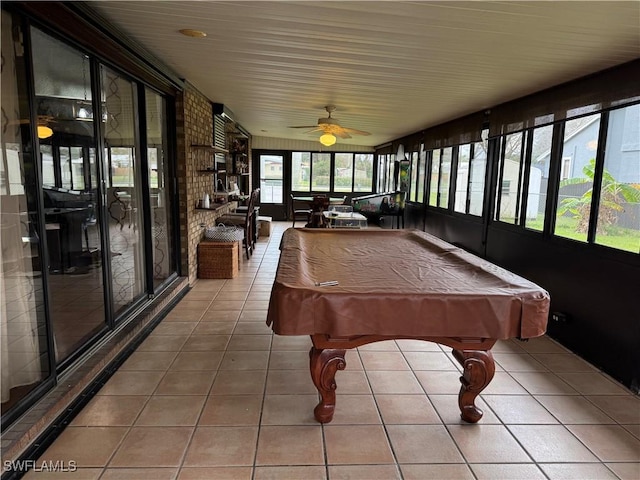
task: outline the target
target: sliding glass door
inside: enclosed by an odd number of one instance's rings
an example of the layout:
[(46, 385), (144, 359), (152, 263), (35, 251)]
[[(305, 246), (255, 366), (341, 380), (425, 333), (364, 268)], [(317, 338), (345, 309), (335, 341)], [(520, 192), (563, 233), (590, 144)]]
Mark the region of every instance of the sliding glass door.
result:
[(107, 234), (109, 239), (110, 251), (108, 258), (111, 274), (112, 306), (115, 317), (136, 301), (146, 290), (144, 270), (145, 259), (142, 214), (141, 161), (139, 153), (139, 143), (136, 137), (136, 122), (135, 117), (137, 101), (135, 83), (101, 64), (100, 68), (102, 109), (104, 157), (107, 183)]
[(93, 114), (92, 75), (90, 58), (82, 52), (48, 35), (36, 28), (32, 28), (33, 71), (42, 174), (45, 233), (43, 238), (48, 254), (48, 270), (49, 310), (55, 343), (55, 359), (61, 364), (107, 327), (105, 304), (102, 237), (103, 233), (99, 227), (99, 176), (96, 152), (95, 118)]
[(20, 99), (25, 95), (26, 81), (26, 70), (21, 57), (22, 45), (16, 41), (19, 26), (15, 24), (11, 15), (3, 11), (1, 30), (1, 94), (2, 98), (1, 117), (2, 133), (0, 137), (0, 299), (0, 351), (2, 424), (12, 411), (17, 414), (16, 405), (51, 375), (48, 334), (44, 311), (43, 267), (45, 262), (41, 255), (40, 244), (44, 231), (39, 229), (37, 206), (37, 174), (30, 148), (25, 148), (25, 144), (32, 144), (28, 121), (29, 115)]
[(170, 206), (170, 166), (168, 162), (168, 150), (166, 128), (166, 99), (146, 87), (145, 92), (146, 116), (146, 137), (147, 167), (149, 183), (149, 202), (151, 209), (151, 228), (153, 267), (152, 275), (154, 290), (169, 278), (175, 271), (174, 251), (172, 242), (173, 234)]

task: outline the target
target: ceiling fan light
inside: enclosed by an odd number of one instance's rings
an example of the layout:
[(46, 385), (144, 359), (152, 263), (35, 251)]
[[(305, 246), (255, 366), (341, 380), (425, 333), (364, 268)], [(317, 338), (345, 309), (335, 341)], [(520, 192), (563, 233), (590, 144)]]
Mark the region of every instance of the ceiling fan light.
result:
[(38, 138), (43, 139), (49, 138), (53, 135), (53, 131), (50, 127), (43, 125), (39, 125), (38, 124), (37, 129)]
[(320, 143), (325, 146), (331, 146), (335, 144), (336, 142), (336, 137), (332, 134), (328, 133), (324, 133), (319, 139)]

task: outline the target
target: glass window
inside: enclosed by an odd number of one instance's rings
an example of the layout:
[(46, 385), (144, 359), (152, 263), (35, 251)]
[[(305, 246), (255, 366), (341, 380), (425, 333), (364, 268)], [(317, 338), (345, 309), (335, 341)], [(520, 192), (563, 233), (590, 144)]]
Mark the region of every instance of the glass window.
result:
[[(32, 28), (31, 33), (36, 110), (40, 118), (45, 118), (53, 133), (40, 141), (44, 172), (53, 165), (55, 181), (43, 188), (45, 212), (46, 232), (42, 239), (48, 253), (48, 289), (50, 293), (50, 320), (56, 347), (55, 354), (57, 362), (63, 362), (106, 327), (103, 276), (102, 232), (98, 220), (98, 184), (94, 129), (94, 116), (91, 109), (92, 91), (91, 60), (82, 52), (45, 34), (36, 28)], [(81, 292), (69, 297), (68, 292)], [(112, 248), (114, 256), (119, 251)], [(53, 157), (49, 162), (49, 151)]]
[(472, 158), (470, 162), (469, 187), (469, 197), (468, 202), (469, 204), (468, 213), (472, 215), (481, 216), (483, 211), (487, 157), (488, 145), (488, 137), (489, 131), (486, 129), (482, 131), (482, 141), (474, 143), (472, 151)]
[(544, 227), (545, 213), (547, 197), (548, 175), (549, 169), (548, 160), (550, 156), (553, 133), (553, 125), (546, 126), (534, 129), (531, 133), (532, 146), (527, 195), (526, 215), (524, 217), (524, 227), (534, 230), (542, 231)]
[(330, 191), (331, 153), (313, 153), (312, 157), (311, 176), (312, 174), (311, 190), (315, 192)]
[(427, 153), (424, 148), (424, 144), (421, 144), (420, 147), (418, 165), (417, 185), (416, 190), (416, 201), (420, 203), (424, 203), (424, 194), (426, 171), (426, 165)]
[(610, 112), (608, 123), (605, 152), (604, 168), (600, 193), (596, 230), (595, 243), (640, 254), (640, 105), (634, 105)]
[(111, 187), (132, 187), (135, 182), (134, 159), (134, 151), (132, 147), (114, 147), (109, 149), (108, 156), (110, 160), (111, 172)]
[(377, 188), (377, 192), (383, 192), (384, 190), (386, 170), (386, 155), (381, 153), (378, 157), (378, 165)]
[(153, 268), (153, 279), (154, 289), (164, 282), (175, 271), (174, 262), (174, 251), (172, 239), (172, 213), (169, 188), (171, 184), (171, 178), (168, 164), (167, 151), (166, 116), (166, 99), (149, 89), (145, 89), (146, 117), (146, 136), (150, 202), (152, 219), (151, 225)]
[(61, 187), (68, 189), (73, 189), (73, 186), (71, 178), (71, 156), (69, 147), (60, 147), (59, 150), (60, 165), (61, 183)]
[(42, 162), (42, 180), (43, 186), (52, 187), (56, 187), (55, 174), (55, 168), (54, 163), (52, 146), (48, 145), (40, 144), (40, 150)]
[(80, 147), (70, 147), (71, 161), (71, 176), (73, 188), (75, 190), (85, 190), (84, 167), (83, 149)]
[(103, 114), (98, 118), (104, 118), (104, 144), (109, 152), (112, 182), (107, 195), (109, 228), (108, 233), (111, 251), (110, 259), (112, 276), (111, 281), (113, 312), (118, 315), (145, 293), (145, 258), (142, 222), (142, 212), (141, 164), (138, 156), (135, 124), (137, 115), (136, 86), (134, 82), (105, 66), (100, 65), (102, 90), (100, 98), (104, 99)]
[(335, 153), (334, 172), (334, 191), (339, 192), (352, 192), (353, 174), (353, 154), (349, 153)]
[(429, 189), (429, 206), (437, 206), (438, 192), (438, 187), (440, 167), (441, 150), (433, 150), (432, 161)]
[(504, 222), (515, 224), (517, 220), (517, 211), (519, 204), (520, 186), (522, 155), (523, 132), (518, 132), (506, 136), (503, 142), (500, 171), (500, 181), (498, 187), (498, 197), (499, 207), (497, 220)]
[(442, 208), (448, 208), (449, 191), (450, 183), (450, 176), (452, 160), (452, 153), (453, 149), (451, 146), (447, 148), (443, 149), (441, 162), (438, 194), (438, 206)]
[(309, 152), (292, 152), (291, 184), (292, 191), (298, 191), (307, 192), (311, 190), (310, 177), (310, 170), (311, 162), (310, 160), (311, 156)]
[(418, 164), (418, 151), (414, 151), (409, 153), (410, 159), (411, 157), (410, 174), (411, 178), (410, 183), (410, 189), (409, 200), (414, 202), (417, 201), (417, 188)]
[[(44, 314), (43, 270), (46, 266), (44, 259), (40, 257), (38, 232), (56, 234), (43, 226), (39, 230), (37, 216), (32, 213), (37, 210), (35, 160), (23, 143), (22, 135), (29, 126), (21, 125), (21, 119), (29, 119), (29, 113), (20, 109), (27, 105), (25, 58), (17, 58), (16, 54), (23, 51), (23, 47), (14, 43), (18, 38), (20, 22), (7, 12), (1, 11), (1, 52), (2, 58), (0, 83), (2, 100), (2, 134), (0, 138), (0, 214), (1, 222), (0, 239), (0, 350), (2, 354), (0, 387), (2, 427), (6, 428), (9, 417), (17, 415), (15, 407), (20, 408), (20, 401), (50, 375), (47, 330)], [(52, 152), (49, 148), (48, 158), (52, 167)]]
[(454, 197), (454, 211), (462, 213), (466, 213), (467, 209), (468, 190), (469, 182), (470, 155), (471, 151), (471, 145), (467, 144), (459, 146), (458, 151), (458, 157), (456, 181), (456, 185)]
[(587, 241), (594, 175), (600, 123), (600, 113), (572, 120), (566, 121), (561, 158), (569, 171), (565, 170), (566, 179), (559, 181), (558, 204), (555, 221), (554, 234), (558, 236), (585, 242)]
[(89, 167), (90, 173), (89, 171), (90, 184), (89, 189), (93, 191), (97, 189), (98, 183), (97, 175), (96, 152), (95, 148), (91, 147), (89, 150)]
[(373, 184), (373, 168), (374, 154), (355, 154), (354, 188), (353, 189), (354, 192), (371, 192)]
[(283, 167), (284, 159), (283, 155), (275, 154), (261, 154), (259, 159), (260, 165), (260, 202), (264, 203), (283, 204)]

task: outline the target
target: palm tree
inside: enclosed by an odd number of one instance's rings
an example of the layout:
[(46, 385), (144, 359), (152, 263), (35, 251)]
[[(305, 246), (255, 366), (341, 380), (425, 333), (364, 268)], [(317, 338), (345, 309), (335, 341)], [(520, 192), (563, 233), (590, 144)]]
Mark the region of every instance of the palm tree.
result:
[[(615, 224), (618, 218), (618, 213), (624, 211), (624, 203), (640, 203), (640, 186), (633, 185), (619, 182), (612, 176), (610, 172), (605, 169), (603, 171), (597, 227), (597, 233), (606, 235), (605, 228)], [(565, 198), (560, 202), (557, 213), (559, 217), (569, 212), (572, 217), (579, 220), (575, 230), (584, 234), (588, 229), (593, 187), (591, 187), (580, 197)], [(560, 182), (560, 187), (571, 185), (593, 184), (595, 172), (595, 159), (591, 159), (583, 168), (584, 177), (578, 177), (566, 179)]]

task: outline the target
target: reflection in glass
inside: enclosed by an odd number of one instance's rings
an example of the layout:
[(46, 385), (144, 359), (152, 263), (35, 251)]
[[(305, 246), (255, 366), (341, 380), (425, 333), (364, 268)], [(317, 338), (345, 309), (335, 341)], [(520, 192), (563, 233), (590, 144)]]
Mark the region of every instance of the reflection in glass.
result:
[(566, 122), (561, 159), (560, 181), (558, 195), (558, 205), (555, 222), (554, 234), (558, 236), (586, 242), (588, 233), (592, 197), (591, 192), (593, 185), (595, 160), (597, 151), (600, 123), (600, 114), (598, 114), (571, 120)]
[(27, 112), (20, 112), (21, 99), (27, 93), (20, 90), (25, 86), (25, 71), (15, 57), (15, 53), (18, 49), (12, 36), (15, 26), (11, 15), (2, 10), (1, 42), (2, 54), (1, 68), (2, 122), (2, 133), (0, 140), (0, 296), (0, 332), (1, 406), (3, 418), (26, 395), (51, 373), (48, 364), (42, 273), (43, 262), (38, 249), (42, 230), (38, 228), (36, 209), (37, 201), (34, 195), (36, 191), (34, 161), (25, 161), (21, 130), (30, 128), (20, 120), (29, 117)]
[(141, 166), (136, 154), (135, 122), (136, 102), (134, 83), (103, 65), (100, 66), (102, 91), (101, 96), (105, 102), (103, 108), (106, 119), (104, 127), (104, 142), (109, 181), (107, 193), (107, 202), (110, 248), (112, 299), (114, 314), (121, 313), (145, 292), (143, 229), (142, 220)]
[(59, 147), (59, 161), (60, 165), (61, 187), (68, 189), (73, 189), (73, 185), (71, 179), (71, 161), (69, 147)]
[(612, 111), (609, 116), (605, 154), (604, 169), (600, 193), (595, 243), (640, 254), (640, 104), (628, 107)]
[(42, 167), (42, 182), (44, 187), (56, 187), (55, 173), (55, 169), (52, 150), (52, 145), (45, 145), (41, 144), (40, 148)]
[(146, 88), (145, 92), (147, 129), (146, 135), (149, 183), (150, 189), (150, 201), (152, 216), (151, 228), (153, 264), (153, 275), (154, 289), (170, 276), (175, 271), (173, 267), (172, 228), (170, 202), (168, 189), (170, 176), (166, 156), (167, 152), (166, 117), (166, 102), (164, 98)]
[(97, 174), (95, 160), (95, 142), (92, 118), (77, 119), (76, 114), (78, 105), (92, 103), (90, 60), (81, 52), (32, 27), (33, 65), (37, 113), (53, 128), (53, 135), (40, 141), (40, 150), (43, 168), (44, 186), (43, 190), (49, 270), (50, 311), (58, 363), (67, 358), (105, 327), (105, 320), (101, 240), (97, 219)]

